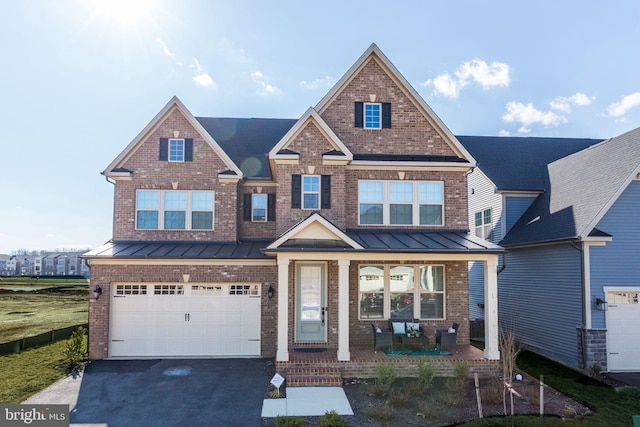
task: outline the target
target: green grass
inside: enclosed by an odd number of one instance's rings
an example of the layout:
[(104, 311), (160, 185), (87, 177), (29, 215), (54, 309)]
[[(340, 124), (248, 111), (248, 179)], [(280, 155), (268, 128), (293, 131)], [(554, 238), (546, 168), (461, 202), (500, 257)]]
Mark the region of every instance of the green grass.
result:
[[(640, 414), (640, 389), (634, 388), (626, 388), (618, 390), (564, 366), (527, 351), (522, 351), (517, 360), (518, 368), (538, 379), (543, 375), (544, 383), (590, 408), (595, 413), (584, 417), (564, 421), (557, 418), (544, 417), (544, 426), (569, 425), (592, 426), (620, 426), (632, 424), (632, 416)], [(463, 425), (468, 426), (499, 426), (503, 425), (534, 426), (540, 425), (539, 417), (525, 416), (512, 418), (476, 420)]]
[(7, 404), (18, 404), (62, 378), (66, 376), (65, 371), (61, 366), (64, 362), (64, 351), (70, 340), (64, 340), (52, 344), (27, 350), (19, 354), (14, 354), (0, 357), (0, 403)]
[(7, 342), (61, 328), (88, 323), (88, 298), (87, 291), (44, 292), (3, 291), (0, 294), (0, 343)]
[(60, 285), (88, 285), (88, 280), (80, 277), (59, 278), (43, 277), (36, 278), (28, 277), (0, 277), (0, 285), (41, 285), (45, 284)]

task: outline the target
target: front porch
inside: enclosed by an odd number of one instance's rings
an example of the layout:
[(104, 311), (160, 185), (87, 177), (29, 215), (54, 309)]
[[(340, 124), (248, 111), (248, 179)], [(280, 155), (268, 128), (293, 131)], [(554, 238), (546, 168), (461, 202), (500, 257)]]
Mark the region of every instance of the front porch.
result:
[(437, 377), (455, 377), (455, 364), (461, 362), (468, 362), (470, 375), (477, 372), (480, 377), (489, 377), (497, 374), (500, 368), (500, 360), (487, 360), (482, 350), (470, 345), (458, 345), (453, 347), (442, 347), (452, 353), (447, 356), (387, 356), (381, 349), (370, 346), (350, 347), (350, 361), (338, 361), (337, 350), (329, 348), (325, 351), (312, 353), (300, 352), (293, 350), (289, 353), (289, 361), (275, 361), (276, 371), (286, 378), (288, 386), (315, 386), (319, 385), (340, 386), (344, 379), (355, 378), (376, 378), (378, 374), (378, 366), (383, 365), (394, 364), (398, 377), (418, 377), (418, 362), (427, 361), (432, 363)]

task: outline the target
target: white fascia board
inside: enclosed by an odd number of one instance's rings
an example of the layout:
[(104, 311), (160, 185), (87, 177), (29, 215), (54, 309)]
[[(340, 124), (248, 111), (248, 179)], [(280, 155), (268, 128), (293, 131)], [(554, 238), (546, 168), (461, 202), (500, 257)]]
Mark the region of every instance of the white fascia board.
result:
[(315, 213), (310, 216), (286, 232), (282, 235), (265, 249), (265, 253), (270, 249), (277, 250), (280, 245), (293, 238), (303, 230), (316, 222), (320, 224), (337, 237), (355, 249), (363, 249), (362, 246), (348, 236), (341, 230), (336, 227), (319, 214)]
[(583, 240), (587, 239), (589, 234), (597, 225), (602, 219), (613, 205), (627, 188), (632, 181), (640, 174), (640, 162), (633, 171), (625, 180), (615, 193), (607, 202), (584, 230), (580, 233), (579, 238)]
[(219, 145), (194, 117), (191, 113), (178, 98), (177, 96), (173, 96), (167, 104), (118, 156), (101, 174), (107, 175), (109, 172), (125, 162), (134, 153), (137, 146), (145, 140), (147, 136), (153, 132), (164, 120), (169, 115), (176, 109), (182, 114), (193, 127), (198, 134), (203, 138), (226, 165), (230, 169), (234, 171), (237, 175), (242, 176), (242, 172), (239, 168), (222, 149)]
[(348, 169), (359, 170), (368, 170), (372, 169), (381, 170), (449, 170), (466, 171), (474, 167), (469, 163), (434, 162), (409, 162), (387, 161), (375, 161), (353, 160), (347, 167)]

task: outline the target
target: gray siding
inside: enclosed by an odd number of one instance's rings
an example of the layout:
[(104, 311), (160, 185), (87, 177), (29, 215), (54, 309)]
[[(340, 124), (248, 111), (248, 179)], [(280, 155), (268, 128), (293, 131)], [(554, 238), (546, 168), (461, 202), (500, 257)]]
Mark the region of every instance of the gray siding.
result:
[[(595, 301), (596, 297), (604, 298), (603, 286), (610, 286), (622, 287), (629, 286), (640, 287), (640, 181), (631, 181), (631, 183), (609, 210), (598, 224), (596, 228), (611, 235), (613, 240), (604, 246), (590, 248), (591, 282), (591, 301)], [(592, 328), (606, 328), (605, 321), (605, 312), (596, 310), (592, 304)]]
[(505, 236), (513, 226), (536, 198), (536, 196), (505, 196), (504, 218), (505, 218), (504, 230)]
[(499, 317), (501, 328), (513, 331), (518, 339), (528, 347), (548, 357), (573, 366), (579, 366), (578, 346), (576, 329), (582, 325), (581, 290), (581, 253), (568, 244), (509, 250), (507, 257), (507, 268), (498, 276)]
[[(501, 228), (499, 221), (502, 215), (502, 199), (501, 195), (495, 192), (495, 187), (477, 167), (468, 175), (469, 207), (469, 227), (472, 233), (474, 233), (475, 225), (475, 213), (488, 208), (492, 208), (492, 222), (494, 226), (492, 243), (495, 243), (502, 239)], [(478, 319), (484, 319), (484, 309), (478, 304), (484, 304), (484, 270), (482, 262), (469, 262), (469, 319), (473, 320)]]

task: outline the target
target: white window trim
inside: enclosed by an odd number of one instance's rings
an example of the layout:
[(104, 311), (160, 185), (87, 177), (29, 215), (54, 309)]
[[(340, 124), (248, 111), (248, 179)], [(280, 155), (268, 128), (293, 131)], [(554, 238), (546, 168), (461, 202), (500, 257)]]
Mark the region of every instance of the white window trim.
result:
[[(445, 209), (444, 182), (435, 180), (427, 181), (423, 180), (419, 181), (385, 180), (358, 180), (358, 195), (360, 182), (383, 182), (383, 197), (382, 201), (383, 209), (383, 220), (381, 224), (362, 224), (360, 217), (360, 205), (362, 204), (358, 198), (358, 225), (375, 227), (376, 226), (411, 227), (419, 226), (422, 227), (442, 227), (445, 223)], [(412, 224), (392, 224), (390, 220), (390, 208), (391, 204), (397, 205), (402, 204), (410, 204), (403, 202), (391, 202), (389, 196), (389, 182), (409, 182), (413, 184), (412, 220)], [(426, 203), (419, 202), (419, 183), (441, 183), (442, 189), (442, 204)], [(439, 224), (420, 224), (420, 205), (431, 206), (441, 206), (442, 210), (442, 222)], [(365, 204), (375, 204), (373, 202)]]
[[(254, 193), (256, 194), (252, 194), (251, 207), (251, 222), (267, 222), (268, 220), (268, 194), (262, 193)], [(255, 213), (256, 208), (255, 205), (254, 198), (259, 197), (257, 196), (264, 197), (265, 201), (264, 208), (265, 213), (264, 215), (264, 219), (262, 220), (254, 219), (256, 218)]]
[[(493, 208), (487, 208), (482, 210), (474, 212), (474, 227), (475, 235), (481, 239), (489, 241), (490, 239), (487, 239), (487, 234), (491, 234), (490, 238), (493, 239)], [(480, 225), (476, 225), (476, 217), (478, 213), (480, 213), (482, 220)], [(486, 223), (485, 220), (485, 212), (489, 211), (490, 222)], [(486, 228), (487, 226), (491, 227), (489, 233), (486, 233)], [(478, 233), (480, 229), (480, 235)]]
[[(366, 129), (377, 130), (382, 129), (382, 103), (370, 102), (367, 102), (363, 103), (363, 128)], [(378, 106), (379, 116), (378, 115), (378, 120), (379, 126), (375, 127), (371, 126), (367, 126), (367, 116), (366, 114), (367, 106), (374, 105)]]
[[(141, 231), (175, 231), (179, 232), (188, 231), (196, 231), (207, 232), (214, 231), (215, 227), (215, 192), (208, 190), (168, 190), (146, 189), (137, 189), (136, 192), (135, 221), (135, 229)], [(185, 229), (164, 229), (164, 213), (165, 212), (164, 203), (165, 194), (172, 192), (187, 192), (187, 197), (185, 215)], [(158, 228), (138, 228), (138, 214), (139, 210), (137, 205), (138, 197), (138, 193), (144, 191), (157, 191), (159, 195), (158, 220)], [(212, 194), (213, 198), (212, 206), (210, 211), (201, 210), (192, 208), (192, 193), (208, 192)], [(192, 212), (212, 212), (212, 228), (208, 229), (192, 229)]]
[[(180, 163), (185, 161), (185, 150), (186, 148), (185, 139), (179, 138), (170, 138), (168, 141), (167, 148), (168, 152), (167, 153), (167, 159), (169, 162), (173, 162)], [(182, 158), (178, 160), (172, 160), (171, 157), (171, 145), (172, 141), (176, 141), (181, 143), (182, 147)]]
[[(414, 267), (414, 287), (413, 292), (414, 296), (413, 313), (413, 318), (422, 321), (434, 321), (447, 319), (447, 314), (446, 310), (447, 302), (446, 283), (447, 285), (446, 270), (446, 266), (443, 264), (432, 263), (416, 264), (386, 264), (362, 263), (357, 266), (358, 270), (358, 288), (357, 292), (358, 298), (358, 320), (369, 321), (390, 320), (391, 312), (391, 289), (390, 285), (391, 279), (391, 268), (397, 266)], [(359, 277), (359, 272), (361, 267), (368, 267), (366, 266), (376, 267), (380, 267), (384, 269), (384, 284), (383, 319), (361, 317), (361, 295)], [(443, 273), (443, 290), (431, 292), (425, 291), (423, 292), (419, 282), (420, 279), (419, 274), (420, 268), (425, 266), (437, 266), (442, 267)], [(420, 296), (424, 293), (443, 294), (443, 305), (442, 309), (443, 317), (439, 318), (420, 318), (420, 304), (416, 304), (415, 301), (420, 301)]]
[[(307, 174), (301, 176), (301, 209), (306, 210), (320, 210), (322, 205), (321, 197), (322, 195), (322, 180), (320, 175), (311, 175)], [(317, 178), (318, 182), (318, 188), (317, 192), (305, 191), (304, 184), (304, 179), (310, 177)], [(305, 207), (305, 194), (317, 194), (317, 201), (318, 199), (317, 207)]]

